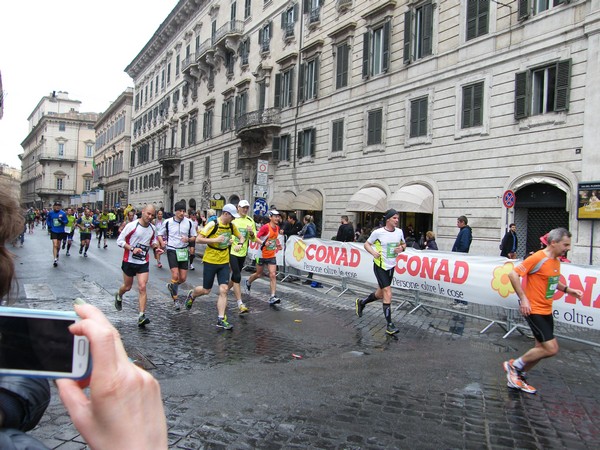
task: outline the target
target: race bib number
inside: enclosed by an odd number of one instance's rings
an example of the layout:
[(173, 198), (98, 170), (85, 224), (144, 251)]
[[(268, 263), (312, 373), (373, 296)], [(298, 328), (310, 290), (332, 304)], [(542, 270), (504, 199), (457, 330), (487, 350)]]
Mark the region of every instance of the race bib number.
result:
[(552, 276), (548, 278), (548, 283), (546, 293), (546, 299), (552, 299), (554, 295), (558, 286), (559, 278), (559, 276)]
[(267, 250), (271, 250), (270, 251), (278, 249), (277, 248), (277, 239), (271, 239), (269, 240), (268, 240), (265, 246)]
[(226, 249), (229, 246), (231, 238), (231, 233), (229, 232), (224, 232), (226, 233), (222, 233), (221, 236), (225, 236), (225, 240), (222, 242), (218, 244), (218, 247), (222, 249)]
[(54, 218), (53, 221), (53, 227), (58, 227), (62, 226), (62, 222), (57, 218)]
[(189, 252), (188, 248), (177, 248), (179, 249), (175, 249), (176, 253), (176, 257), (178, 262), (183, 262), (188, 261), (189, 257)]
[(100, 223), (104, 226), (108, 225), (107, 224), (107, 221), (103, 221)]
[(400, 244), (396, 243), (388, 243), (385, 249), (385, 257), (388, 258), (394, 258), (396, 257), (395, 248)]
[(139, 244), (133, 249), (138, 248), (142, 250), (142, 251), (138, 253), (133, 253), (132, 251), (132, 258), (134, 259), (141, 260), (145, 260), (149, 249), (149, 246), (143, 244)]
[(66, 225), (64, 229), (65, 233), (71, 233), (71, 227), (67, 226)]

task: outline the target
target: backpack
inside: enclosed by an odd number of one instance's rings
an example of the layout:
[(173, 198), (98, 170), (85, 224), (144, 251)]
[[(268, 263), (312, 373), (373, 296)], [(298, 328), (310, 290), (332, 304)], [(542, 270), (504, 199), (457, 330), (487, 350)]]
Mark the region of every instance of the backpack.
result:
[[(227, 228), (232, 231), (233, 231), (231, 224), (230, 224), (226, 226), (222, 225), (219, 224), (218, 219), (213, 219), (209, 221), (208, 220), (207, 225), (211, 222), (214, 222), (215, 225), (213, 227), (211, 231), (206, 237), (206, 238), (210, 238), (218, 232), (219, 226), (222, 226), (223, 228)], [(224, 248), (216, 247), (210, 244), (205, 244), (212, 249), (220, 251), (228, 250), (228, 248)]]

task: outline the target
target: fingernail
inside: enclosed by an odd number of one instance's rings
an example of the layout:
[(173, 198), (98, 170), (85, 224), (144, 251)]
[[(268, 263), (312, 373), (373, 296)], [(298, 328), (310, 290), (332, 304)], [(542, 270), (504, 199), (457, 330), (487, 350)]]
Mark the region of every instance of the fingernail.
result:
[(84, 305), (88, 303), (84, 300), (80, 298), (76, 298), (74, 301), (74, 304), (77, 305)]

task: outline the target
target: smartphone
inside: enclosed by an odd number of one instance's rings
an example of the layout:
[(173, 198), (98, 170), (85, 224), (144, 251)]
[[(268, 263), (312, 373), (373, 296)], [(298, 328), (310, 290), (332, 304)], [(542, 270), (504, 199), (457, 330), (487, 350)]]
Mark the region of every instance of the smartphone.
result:
[(23, 308), (0, 307), (0, 375), (16, 375), (32, 377), (81, 379), (87, 376), (91, 368), (89, 341), (85, 336), (75, 336), (67, 328), (81, 319), (73, 312), (27, 309)]

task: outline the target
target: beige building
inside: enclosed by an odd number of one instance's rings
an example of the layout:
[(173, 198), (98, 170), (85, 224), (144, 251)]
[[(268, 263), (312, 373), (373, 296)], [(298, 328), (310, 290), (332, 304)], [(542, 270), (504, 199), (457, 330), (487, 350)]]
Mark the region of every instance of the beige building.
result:
[(18, 169), (9, 166), (5, 164), (0, 164), (0, 182), (4, 188), (8, 187), (8, 193), (2, 193), (4, 194), (8, 194), (10, 197), (15, 198), (20, 200), (21, 194), (21, 171)]
[(128, 88), (116, 99), (106, 111), (101, 114), (95, 125), (96, 136), (94, 160), (95, 164), (94, 179), (94, 187), (104, 192), (104, 199), (99, 199), (108, 210), (128, 205), (131, 141), (131, 116), (133, 101), (133, 88)]
[[(175, 201), (185, 199), (190, 206), (204, 210), (214, 199), (235, 202), (244, 197), (252, 202), (261, 197), (279, 209), (313, 214), (324, 238), (334, 236), (342, 213), (364, 226), (375, 226), (388, 206), (401, 210), (401, 226), (413, 225), (417, 233), (436, 232), (440, 249), (450, 250), (457, 232), (456, 216), (466, 215), (475, 235), (470, 253), (495, 255), (507, 224), (516, 221), (520, 239), (519, 256), (539, 248), (539, 237), (555, 226), (567, 226), (574, 234), (571, 260), (589, 263), (592, 221), (578, 221), (578, 183), (596, 181), (600, 163), (596, 148), (600, 133), (593, 116), (600, 106), (598, 61), (600, 5), (599, 0), (503, 1), (374, 0), (226, 1), (181, 0), (126, 70), (134, 81), (133, 145), (131, 197), (139, 204), (154, 203), (170, 209)], [(509, 190), (516, 194), (516, 203), (511, 206)], [(600, 261), (596, 247), (593, 262)]]
[(29, 117), (29, 133), (21, 144), (24, 151), (20, 156), (22, 163), (22, 176), (21, 187), (22, 203), (27, 206), (48, 207), (55, 201), (61, 201), (64, 206), (69, 205), (71, 197), (92, 189), (92, 168), (95, 140), (94, 125), (98, 118), (98, 113), (79, 113), (81, 101), (69, 99), (67, 92), (53, 92), (49, 95), (41, 98)]

